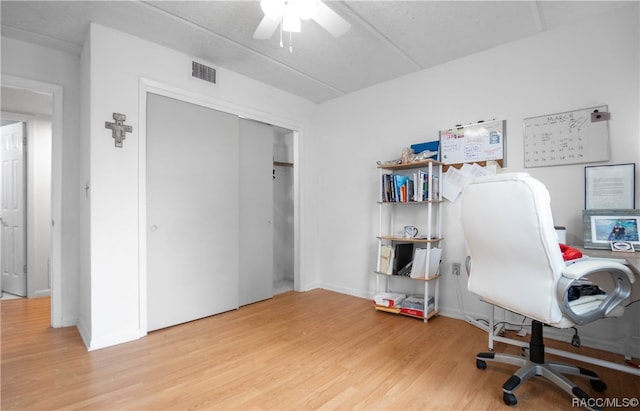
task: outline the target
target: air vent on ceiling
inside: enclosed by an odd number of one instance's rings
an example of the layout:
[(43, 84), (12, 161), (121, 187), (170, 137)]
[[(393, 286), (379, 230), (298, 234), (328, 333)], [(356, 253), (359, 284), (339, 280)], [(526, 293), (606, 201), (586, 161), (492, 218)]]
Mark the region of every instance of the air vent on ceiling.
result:
[(193, 61), (192, 64), (192, 77), (198, 78), (202, 80), (210, 82), (216, 84), (216, 71), (215, 69)]

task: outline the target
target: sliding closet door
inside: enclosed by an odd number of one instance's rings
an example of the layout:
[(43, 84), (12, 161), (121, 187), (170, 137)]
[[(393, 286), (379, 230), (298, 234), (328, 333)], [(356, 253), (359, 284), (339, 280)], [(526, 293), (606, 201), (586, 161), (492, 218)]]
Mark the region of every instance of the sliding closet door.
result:
[(158, 95), (147, 94), (147, 267), (148, 331), (162, 328), (238, 308), (239, 249), (238, 245), (239, 197), (238, 186), (239, 120), (236, 116)]
[(272, 126), (251, 120), (240, 119), (240, 168), (239, 173), (241, 182), (240, 187), (240, 247), (242, 255), (240, 262), (240, 305), (244, 305), (273, 297), (273, 150), (275, 133)]

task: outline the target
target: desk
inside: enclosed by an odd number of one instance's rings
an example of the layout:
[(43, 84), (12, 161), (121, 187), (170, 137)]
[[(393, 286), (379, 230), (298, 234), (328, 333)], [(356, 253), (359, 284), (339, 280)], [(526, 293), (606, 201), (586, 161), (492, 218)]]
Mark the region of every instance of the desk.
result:
[[(635, 279), (628, 302), (623, 305), (627, 305), (634, 301), (640, 300), (640, 252), (633, 253), (613, 252), (609, 250), (589, 249), (585, 249), (573, 246), (579, 249), (586, 256), (594, 258), (601, 258), (621, 260), (625, 260), (627, 265), (634, 274)], [(488, 334), (488, 345), (490, 350), (493, 351), (493, 345), (494, 341), (528, 348), (528, 343), (513, 339), (500, 336), (504, 326), (495, 327), (495, 306), (492, 305), (488, 326), (467, 317), (467, 321), (479, 328), (485, 330)], [(608, 361), (598, 359), (562, 350), (546, 347), (545, 350), (548, 353), (588, 363), (629, 373), (635, 375), (640, 376), (640, 369)], [(631, 355), (625, 351), (625, 358), (631, 359)]]

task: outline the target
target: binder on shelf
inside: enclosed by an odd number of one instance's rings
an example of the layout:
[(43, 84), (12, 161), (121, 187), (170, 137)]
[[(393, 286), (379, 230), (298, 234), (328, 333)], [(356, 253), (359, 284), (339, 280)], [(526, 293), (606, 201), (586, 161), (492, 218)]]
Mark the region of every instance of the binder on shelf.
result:
[(392, 274), (400, 275), (400, 271), (407, 265), (412, 262), (413, 256), (413, 244), (409, 243), (399, 243), (395, 245), (393, 270)]
[(386, 274), (392, 274), (393, 260), (394, 253), (394, 249), (392, 246), (383, 244), (382, 246), (381, 244), (380, 255), (379, 272)]
[[(414, 252), (412, 269), (410, 276), (412, 278), (430, 277), (438, 274), (441, 255), (441, 249), (434, 247), (432, 248), (416, 248)], [(427, 253), (429, 253), (429, 268), (425, 275), (426, 262), (427, 258)]]

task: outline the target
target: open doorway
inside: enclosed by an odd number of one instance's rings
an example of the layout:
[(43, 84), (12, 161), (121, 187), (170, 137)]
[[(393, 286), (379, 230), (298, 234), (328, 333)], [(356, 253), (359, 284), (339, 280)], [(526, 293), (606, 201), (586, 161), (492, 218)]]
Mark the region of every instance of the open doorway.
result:
[(273, 192), (274, 197), (273, 216), (274, 245), (273, 294), (275, 295), (294, 290), (295, 286), (294, 241), (295, 234), (294, 215), (294, 158), (293, 153), (294, 131), (278, 127), (276, 129), (273, 146), (273, 181), (274, 185)]
[[(12, 146), (20, 151), (11, 154), (12, 158), (3, 158), (0, 181), (2, 197), (3, 221), (6, 216), (15, 220), (8, 224), (3, 224), (3, 230), (1, 250), (3, 281), (1, 285), (4, 299), (19, 297), (37, 298), (51, 296), (52, 234), (52, 150), (53, 94), (46, 92), (40, 92), (3, 84), (1, 92), (2, 98), (1, 106), (2, 110), (1, 120), (3, 132), (3, 147)], [(8, 156), (3, 149), (3, 157)]]

